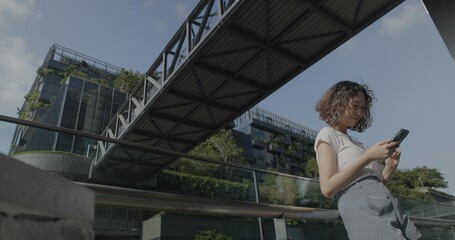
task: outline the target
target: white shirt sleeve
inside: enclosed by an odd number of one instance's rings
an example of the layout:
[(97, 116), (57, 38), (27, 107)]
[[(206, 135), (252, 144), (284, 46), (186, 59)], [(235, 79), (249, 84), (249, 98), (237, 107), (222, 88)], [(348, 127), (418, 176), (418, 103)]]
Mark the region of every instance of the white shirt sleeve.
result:
[(325, 128), (321, 129), (317, 136), (315, 142), (314, 147), (316, 154), (316, 158), (319, 165), (319, 158), (317, 152), (317, 148), (320, 143), (323, 142), (327, 143), (335, 152), (338, 152), (340, 148), (341, 144), (339, 139), (334, 132), (330, 127), (323, 127)]

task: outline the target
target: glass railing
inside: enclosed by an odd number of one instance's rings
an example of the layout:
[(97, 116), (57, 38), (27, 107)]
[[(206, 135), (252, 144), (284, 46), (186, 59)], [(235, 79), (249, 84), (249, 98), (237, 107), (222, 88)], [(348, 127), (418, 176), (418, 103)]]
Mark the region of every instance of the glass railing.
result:
[(446, 219), (450, 219), (455, 220), (455, 206), (451, 205), (432, 202), (425, 201), (401, 196), (397, 196), (400, 202), (400, 204), (403, 210), (407, 215), (415, 217), (433, 218)]
[[(142, 185), (130, 180), (112, 182), (90, 178), (91, 159), (97, 150), (91, 149), (99, 141), (108, 142), (106, 138), (53, 127), (41, 126), (26, 122), (16, 122), (31, 126), (26, 128), (25, 137), (39, 131), (40, 137), (36, 139), (31, 138), (23, 145), (11, 145), (7, 140), (3, 140), (0, 152), (7, 155), (10, 148), (16, 150), (11, 156), (21, 161), (73, 181), (92, 183), (135, 189), (143, 189), (159, 192), (222, 200), (265, 204), (269, 205), (301, 207), (320, 209), (336, 209), (335, 199), (327, 199), (321, 194), (318, 181), (311, 179), (233, 164), (225, 163), (186, 154), (166, 151), (161, 151), (149, 146), (138, 147), (129, 143), (121, 144), (121, 140), (108, 140), (119, 146), (120, 150), (108, 167), (118, 171), (127, 170), (138, 176), (154, 176)], [(342, 223), (339, 219), (321, 220), (296, 218), (286, 220), (286, 226), (288, 233), (293, 239), (314, 239), (347, 239)], [(153, 211), (130, 208), (120, 208), (113, 206), (100, 206), (97, 210), (97, 216), (101, 214), (96, 221), (96, 229), (107, 230), (115, 230), (117, 225), (127, 226), (132, 229), (140, 229), (142, 220), (147, 219), (161, 213), (160, 208)], [(398, 197), (403, 211), (412, 217), (442, 219), (453, 219), (455, 215), (455, 206), (428, 202), (404, 197)], [(427, 225), (418, 226), (425, 239), (435, 239), (434, 237), (441, 239), (454, 239), (453, 226)], [(263, 235), (263, 239), (275, 239), (273, 220), (263, 218), (260, 229), (253, 230)], [(60, 143), (70, 149), (78, 149), (85, 154), (79, 154), (53, 150), (51, 144), (45, 144), (45, 141)], [(0, 127), (3, 132), (12, 134), (16, 125), (0, 119)], [(94, 144), (88, 144), (86, 151), (81, 151), (75, 140), (81, 137)], [(53, 138), (62, 130), (69, 138), (60, 142)], [(232, 222), (245, 221), (257, 221), (257, 218), (225, 218)], [(157, 167), (160, 161), (173, 159), (171, 164), (162, 169)], [(132, 222), (128, 222), (131, 217), (123, 217), (122, 213), (134, 215)], [(204, 217), (202, 213), (197, 214), (197, 218)], [(34, 144), (33, 141), (37, 141), (42, 144)], [(261, 239), (256, 236), (250, 239)], [(6, 135), (1, 139), (9, 139)], [(36, 127), (44, 127), (48, 129), (41, 129)], [(178, 214), (188, 214), (183, 211)], [(223, 222), (219, 219), (214, 221)], [(252, 224), (257, 228), (257, 224)]]

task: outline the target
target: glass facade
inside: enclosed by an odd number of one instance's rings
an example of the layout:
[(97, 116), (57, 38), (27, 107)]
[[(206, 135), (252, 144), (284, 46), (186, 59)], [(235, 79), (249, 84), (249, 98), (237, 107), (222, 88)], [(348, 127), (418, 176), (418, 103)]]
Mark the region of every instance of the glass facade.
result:
[[(40, 68), (30, 90), (30, 95), (37, 93), (37, 97), (29, 98), (23, 105), (22, 109), (28, 113), (23, 115), (30, 120), (61, 127), (89, 133), (100, 134), (125, 100), (128, 95), (113, 89), (114, 79), (122, 69), (58, 45), (53, 45), (49, 51), (45, 60)], [(87, 155), (90, 144), (90, 140), (61, 133), (53, 133), (42, 130), (17, 127), (9, 154), (16, 154), (24, 151), (51, 150)], [(37, 106), (31, 109), (30, 105)]]
[[(100, 134), (109, 121), (114, 115), (118, 107), (126, 100), (126, 94), (114, 90), (76, 77), (70, 76), (65, 85), (61, 85), (51, 104), (43, 118), (42, 122), (44, 123), (89, 133)], [(89, 147), (92, 143), (89, 139), (70, 135), (63, 133), (52, 133), (42, 130), (37, 130), (33, 134), (28, 129), (28, 133), (24, 135), (26, 142), (21, 151), (51, 150), (74, 153), (81, 155), (87, 155)]]

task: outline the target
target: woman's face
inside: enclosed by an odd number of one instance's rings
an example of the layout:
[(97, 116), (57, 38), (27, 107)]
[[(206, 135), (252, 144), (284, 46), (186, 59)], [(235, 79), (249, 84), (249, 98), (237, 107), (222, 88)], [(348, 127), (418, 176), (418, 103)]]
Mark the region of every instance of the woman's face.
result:
[(358, 92), (354, 97), (350, 98), (350, 99), (343, 113), (341, 114), (339, 124), (340, 124), (348, 128), (353, 127), (365, 116), (366, 112), (366, 106), (365, 97), (363, 93), (362, 92)]

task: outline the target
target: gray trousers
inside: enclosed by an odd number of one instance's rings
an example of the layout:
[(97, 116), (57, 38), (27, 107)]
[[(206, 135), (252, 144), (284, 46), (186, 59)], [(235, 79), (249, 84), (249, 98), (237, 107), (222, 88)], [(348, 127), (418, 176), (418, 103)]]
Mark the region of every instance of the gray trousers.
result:
[(350, 240), (374, 240), (379, 239), (384, 240), (405, 239), (412, 240), (420, 238), (420, 234), (413, 223), (409, 220), (408, 216), (404, 214), (398, 204), (397, 200), (383, 184), (375, 177), (367, 177), (352, 184), (344, 190), (337, 194), (338, 206), (339, 211)]

